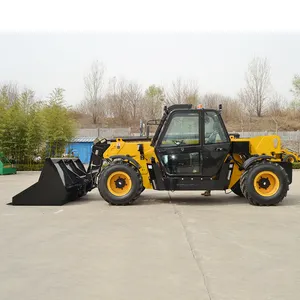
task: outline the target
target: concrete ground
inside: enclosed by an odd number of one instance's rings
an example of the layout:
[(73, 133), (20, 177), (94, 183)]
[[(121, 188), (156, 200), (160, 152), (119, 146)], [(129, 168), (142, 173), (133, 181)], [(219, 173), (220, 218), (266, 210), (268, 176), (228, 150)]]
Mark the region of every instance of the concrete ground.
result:
[(200, 192), (186, 192), (176, 193), (145, 191), (134, 206), (116, 207), (110, 206), (100, 198), (97, 189), (87, 195), (84, 199), (58, 207), (16, 207), (5, 204), (11, 201), (12, 196), (38, 180), (38, 172), (24, 172), (14, 175), (0, 177), (0, 300), (18, 299), (27, 300), (80, 300), (84, 299), (111, 300), (165, 300), (169, 299), (176, 300), (212, 299), (217, 300), (270, 300), (296, 300), (300, 295), (300, 172), (294, 171), (294, 180), (287, 197), (282, 204), (276, 207), (255, 207), (248, 204), (245, 200), (234, 195), (214, 192), (211, 198), (200, 196)]

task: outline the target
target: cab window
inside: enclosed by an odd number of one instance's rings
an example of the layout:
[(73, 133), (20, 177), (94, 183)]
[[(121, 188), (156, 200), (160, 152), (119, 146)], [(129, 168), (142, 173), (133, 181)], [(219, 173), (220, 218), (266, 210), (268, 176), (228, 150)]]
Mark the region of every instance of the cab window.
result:
[(208, 111), (204, 113), (205, 123), (204, 121), (205, 125), (204, 124), (205, 130), (205, 144), (209, 144), (224, 143), (228, 142), (228, 135), (221, 122), (220, 117), (218, 113), (213, 111)]
[(173, 147), (184, 145), (195, 145), (199, 144), (199, 113), (192, 113), (186, 114), (175, 113), (161, 142), (161, 147), (166, 147), (175, 146)]

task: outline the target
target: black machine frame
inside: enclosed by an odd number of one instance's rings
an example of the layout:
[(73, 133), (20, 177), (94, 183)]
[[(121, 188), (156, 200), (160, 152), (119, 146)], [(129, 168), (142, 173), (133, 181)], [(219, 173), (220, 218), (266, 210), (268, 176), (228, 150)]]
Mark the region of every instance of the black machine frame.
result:
[[(234, 164), (230, 162), (232, 158), (229, 154), (231, 151), (231, 141), (225, 125), (222, 118), (218, 117), (223, 130), (226, 136), (226, 141), (223, 143), (211, 144), (209, 145), (205, 144), (205, 134), (204, 129), (205, 113), (212, 112), (219, 114), (221, 112), (213, 109), (191, 109), (192, 105), (176, 105), (166, 108), (163, 116), (151, 143), (155, 150), (158, 161), (153, 158), (151, 164), (148, 164), (148, 168), (152, 184), (154, 189), (163, 190), (204, 190), (208, 189), (217, 190), (223, 190), (228, 188)], [(161, 147), (162, 141), (174, 116), (179, 113), (186, 114), (186, 110), (199, 115), (199, 143), (191, 145), (181, 145), (170, 147)], [(201, 171), (196, 174), (189, 173), (185, 174), (178, 174), (170, 173), (163, 163), (162, 156), (166, 154), (179, 154), (184, 152), (188, 153), (195, 152), (199, 152)], [(212, 152), (215, 152), (214, 159), (215, 160), (217, 154), (221, 163), (214, 174), (208, 175), (203, 168), (203, 159)], [(207, 147), (212, 149), (206, 149)]]

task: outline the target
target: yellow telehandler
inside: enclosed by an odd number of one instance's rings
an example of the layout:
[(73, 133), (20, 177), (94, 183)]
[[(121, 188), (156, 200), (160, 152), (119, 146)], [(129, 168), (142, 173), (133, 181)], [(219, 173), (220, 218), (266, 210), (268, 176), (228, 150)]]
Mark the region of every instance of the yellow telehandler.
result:
[(213, 109), (195, 108), (188, 104), (165, 106), (163, 116), (159, 122), (154, 136), (136, 137), (95, 140), (89, 165), (86, 171), (79, 159), (48, 158), (37, 183), (13, 197), (12, 205), (60, 205), (79, 198), (97, 186), (103, 199), (113, 205), (127, 205), (133, 203), (145, 189), (174, 191), (193, 190), (230, 190), (239, 196), (247, 198), (250, 204), (266, 206), (279, 204), (287, 194), (292, 180), (292, 163), (283, 160), (280, 137), (275, 135), (243, 138), (228, 134), (221, 115), (222, 106), (217, 110)]
[(282, 148), (283, 157), (283, 161), (286, 161), (291, 163), (295, 163), (300, 161), (300, 157), (298, 152), (297, 154), (297, 152), (293, 150), (288, 148), (284, 148), (283, 150)]

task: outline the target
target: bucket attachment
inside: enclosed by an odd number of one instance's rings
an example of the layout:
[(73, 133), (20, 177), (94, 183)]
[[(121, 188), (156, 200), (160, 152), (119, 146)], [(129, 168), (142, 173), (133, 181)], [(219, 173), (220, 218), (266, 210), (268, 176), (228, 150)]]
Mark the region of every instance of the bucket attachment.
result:
[(92, 148), (92, 152), (89, 165), (87, 171), (79, 158), (47, 158), (40, 176), (39, 181), (13, 197), (11, 205), (62, 205), (68, 202), (78, 199), (97, 186), (97, 177), (102, 168), (104, 152), (110, 147), (106, 139), (100, 140), (96, 139)]
[(12, 205), (62, 205), (66, 203), (77, 199), (84, 195), (93, 188), (93, 182), (92, 173), (87, 173), (83, 164), (78, 158), (74, 159), (66, 158), (47, 158), (39, 179), (39, 181), (13, 197)]

